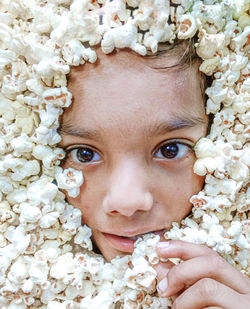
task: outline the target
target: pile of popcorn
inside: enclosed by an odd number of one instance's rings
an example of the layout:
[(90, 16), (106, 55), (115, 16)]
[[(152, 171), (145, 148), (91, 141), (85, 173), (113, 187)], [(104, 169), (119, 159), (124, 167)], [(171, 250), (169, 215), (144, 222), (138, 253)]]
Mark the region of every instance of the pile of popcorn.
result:
[(133, 255), (114, 259), (109, 263), (92, 251), (91, 230), (81, 223), (81, 212), (65, 201), (65, 195), (59, 189), (67, 190), (70, 196), (76, 197), (83, 182), (82, 172), (71, 169), (64, 170), (59, 166), (65, 152), (56, 146), (61, 139), (57, 132), (60, 114), (71, 104), (72, 95), (67, 89), (67, 76), (71, 66), (77, 66), (87, 61), (94, 63), (98, 57), (92, 46), (100, 44), (103, 53), (110, 53), (116, 48), (130, 48), (141, 55), (146, 55), (148, 51), (155, 53), (160, 42), (172, 43), (177, 39), (189, 39), (196, 36), (195, 50), (203, 61), (199, 69), (214, 80), (206, 92), (208, 96), (207, 113), (215, 114), (210, 134), (199, 141), (195, 147), (197, 158), (194, 168), (195, 173), (206, 176), (204, 189), (190, 199), (194, 206), (191, 216), (183, 220), (181, 226), (175, 223), (170, 231), (165, 233), (166, 239), (179, 239), (210, 246), (241, 271), (249, 276), (250, 221), (248, 215), (250, 190), (247, 186), (250, 160), (250, 149), (247, 143), (250, 136), (250, 80), (249, 76), (250, 66), (248, 59), (250, 34), (249, 0), (112, 0), (1, 0), (0, 5), (0, 159), (0, 307), (4, 309), (60, 309), (171, 308), (171, 300), (158, 297), (156, 290), (156, 272), (152, 266), (160, 261), (154, 251), (160, 236), (145, 235), (137, 241)]

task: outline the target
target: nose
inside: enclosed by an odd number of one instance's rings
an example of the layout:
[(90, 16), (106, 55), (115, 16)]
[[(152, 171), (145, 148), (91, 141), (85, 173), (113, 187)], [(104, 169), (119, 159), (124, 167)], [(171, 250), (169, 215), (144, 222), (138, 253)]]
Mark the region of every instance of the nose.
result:
[(118, 213), (124, 216), (130, 217), (138, 211), (146, 212), (151, 210), (153, 206), (154, 201), (153, 196), (148, 189), (148, 179), (147, 174), (140, 165), (132, 160), (127, 160), (120, 163), (113, 171), (110, 176), (109, 187), (107, 193), (104, 198), (103, 203), (103, 208), (106, 214), (116, 214)]

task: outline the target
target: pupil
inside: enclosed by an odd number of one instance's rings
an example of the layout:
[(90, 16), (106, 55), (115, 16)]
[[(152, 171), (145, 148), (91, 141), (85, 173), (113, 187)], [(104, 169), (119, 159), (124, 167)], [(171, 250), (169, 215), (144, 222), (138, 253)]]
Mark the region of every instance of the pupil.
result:
[(174, 144), (169, 144), (162, 147), (161, 150), (162, 155), (167, 158), (170, 159), (175, 158), (178, 153), (179, 149), (177, 145), (178, 144), (172, 143)]
[(92, 149), (82, 148), (77, 150), (77, 157), (80, 162), (87, 162), (92, 160), (93, 159), (93, 155), (94, 155), (92, 150), (90, 150)]

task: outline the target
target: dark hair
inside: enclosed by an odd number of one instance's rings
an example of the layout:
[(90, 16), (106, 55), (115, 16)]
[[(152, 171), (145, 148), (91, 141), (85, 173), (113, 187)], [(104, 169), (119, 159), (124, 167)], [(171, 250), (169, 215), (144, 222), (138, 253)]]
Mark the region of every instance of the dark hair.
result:
[(188, 66), (192, 64), (200, 59), (196, 52), (194, 45), (194, 39), (191, 39), (187, 40), (176, 40), (173, 44), (167, 43), (159, 43), (157, 52), (155, 53), (148, 52), (148, 54), (144, 57), (153, 59), (161, 57), (164, 58), (175, 55), (179, 58), (178, 59), (176, 63), (170, 66), (166, 66), (158, 69), (164, 69), (177, 67), (181, 68), (182, 67)]
[[(202, 61), (202, 59), (197, 55), (195, 47), (196, 37), (186, 40), (176, 40), (173, 44), (167, 43), (159, 43), (157, 53), (151, 53), (149, 51), (145, 58), (154, 60), (158, 59), (162, 59), (164, 61), (151, 61), (146, 63), (153, 69), (164, 71), (165, 70), (183, 70), (193, 65), (197, 64), (197, 72), (200, 76), (200, 86), (205, 106), (207, 98), (205, 91), (211, 84), (212, 80), (211, 76), (208, 76), (199, 70), (199, 67)], [(177, 61), (170, 64), (166, 64), (166, 58), (174, 56), (172, 55), (176, 56)], [(214, 115), (209, 113), (209, 118), (208, 133), (209, 133), (213, 119)]]

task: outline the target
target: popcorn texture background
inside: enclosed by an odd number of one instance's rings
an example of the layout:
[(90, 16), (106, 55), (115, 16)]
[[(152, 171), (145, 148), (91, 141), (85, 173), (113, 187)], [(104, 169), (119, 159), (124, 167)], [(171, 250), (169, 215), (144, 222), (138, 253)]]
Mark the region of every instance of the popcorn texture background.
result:
[(47, 308), (52, 309), (171, 308), (171, 300), (158, 297), (155, 288), (156, 271), (150, 266), (158, 261), (154, 248), (159, 239), (148, 235), (138, 241), (133, 255), (114, 259), (110, 264), (92, 252), (91, 231), (87, 226), (81, 225), (81, 211), (66, 203), (64, 194), (58, 189), (66, 189), (71, 196), (77, 196), (83, 177), (80, 172), (70, 169), (63, 171), (59, 165), (64, 156), (64, 151), (56, 146), (60, 139), (57, 129), (60, 115), (71, 103), (71, 95), (68, 91), (66, 75), (70, 70), (70, 66), (77, 66), (87, 61), (94, 63), (98, 57), (91, 47), (100, 43), (103, 53), (110, 53), (116, 48), (128, 47), (144, 56), (148, 50), (156, 53), (159, 41), (173, 43), (176, 38), (185, 39), (197, 36), (196, 51), (203, 61), (199, 69), (214, 80), (208, 90), (207, 112), (215, 115), (209, 136), (200, 140), (196, 146), (197, 160), (193, 168), (198, 175), (207, 175), (204, 189), (191, 199), (194, 206), (192, 216), (183, 220), (182, 225), (173, 224), (173, 228), (165, 234), (166, 238), (184, 240), (207, 245), (213, 248), (244, 273), (250, 274), (249, 260), (250, 234), (249, 206), (250, 190), (248, 184), (250, 157), (249, 139), (250, 135), (250, 80), (249, 76), (250, 66), (248, 58), (250, 33), (249, 0), (194, 1), (188, 0), (113, 0), (1, 0), (0, 5), (0, 158), (0, 307), (6, 309)]

